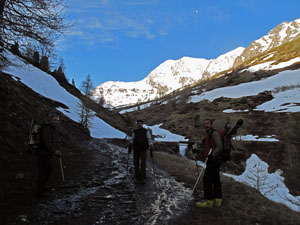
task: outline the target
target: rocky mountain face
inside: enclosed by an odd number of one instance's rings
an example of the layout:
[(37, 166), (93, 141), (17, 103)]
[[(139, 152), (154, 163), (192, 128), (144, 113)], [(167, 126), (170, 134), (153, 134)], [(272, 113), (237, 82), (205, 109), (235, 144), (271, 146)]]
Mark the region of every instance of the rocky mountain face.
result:
[(178, 60), (168, 60), (164, 62), (155, 69), (143, 80), (136, 82), (106, 82), (98, 86), (94, 91), (94, 96), (97, 98), (103, 98), (106, 104), (116, 107), (128, 105), (132, 105), (156, 99), (168, 94), (185, 86), (193, 84), (202, 79), (206, 79), (217, 74), (239, 66), (244, 62), (282, 44), (296, 39), (300, 37), (300, 19), (297, 19), (291, 22), (284, 22), (273, 29), (266, 35), (257, 40), (252, 42), (247, 48), (239, 47), (214, 59), (209, 60), (201, 58), (196, 58), (184, 57)]
[(279, 46), (284, 43), (294, 40), (300, 37), (300, 18), (290, 22), (283, 22), (273, 29), (266, 35), (257, 40), (253, 41), (242, 53), (241, 55), (236, 58), (234, 63), (234, 67), (236, 67), (240, 65), (244, 62), (250, 59), (270, 50), (275, 47)]

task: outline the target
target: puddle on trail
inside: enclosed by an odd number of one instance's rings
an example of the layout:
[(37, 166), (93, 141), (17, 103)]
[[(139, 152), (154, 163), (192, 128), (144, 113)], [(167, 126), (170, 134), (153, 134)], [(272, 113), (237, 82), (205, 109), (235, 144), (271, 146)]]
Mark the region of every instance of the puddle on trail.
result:
[(26, 222), (19, 220), (11, 224), (31, 224), (35, 225), (46, 224), (84, 224), (88, 225), (99, 224), (137, 224), (158, 225), (168, 224), (169, 219), (174, 218), (184, 211), (191, 199), (191, 190), (185, 188), (166, 173), (156, 168), (153, 174), (153, 166), (150, 160), (147, 163), (147, 184), (143, 185), (135, 185), (132, 178), (134, 170), (133, 168), (132, 155), (128, 158), (127, 150), (123, 148), (110, 144), (105, 141), (100, 139), (91, 141), (89, 148), (94, 150), (97, 149), (102, 153), (97, 155), (93, 163), (80, 174), (66, 190), (65, 194), (55, 198), (47, 200), (40, 204), (34, 209), (30, 216), (26, 217)]

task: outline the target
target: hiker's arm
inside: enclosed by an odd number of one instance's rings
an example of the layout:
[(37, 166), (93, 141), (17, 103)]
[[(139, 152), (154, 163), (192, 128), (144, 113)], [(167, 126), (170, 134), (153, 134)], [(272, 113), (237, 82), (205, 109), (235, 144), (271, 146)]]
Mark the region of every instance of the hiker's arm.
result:
[(221, 137), (219, 133), (220, 132), (216, 132), (216, 131), (212, 133), (212, 138), (214, 145), (215, 143), (215, 148), (213, 152), (213, 157), (215, 157), (221, 155), (221, 152), (223, 147)]
[(128, 140), (131, 145), (132, 145), (135, 137), (135, 133), (133, 132), (132, 131), (132, 136), (130, 137), (129, 135)]
[(148, 129), (147, 132), (148, 133), (146, 133), (149, 146), (152, 146), (152, 138), (150, 133)]

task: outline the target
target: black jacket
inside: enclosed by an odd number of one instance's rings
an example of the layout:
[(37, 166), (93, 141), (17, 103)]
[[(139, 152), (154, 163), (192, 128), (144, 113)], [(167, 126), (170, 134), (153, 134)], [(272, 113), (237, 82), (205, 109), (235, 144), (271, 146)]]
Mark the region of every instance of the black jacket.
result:
[(136, 129), (134, 130), (133, 141), (133, 148), (136, 149), (140, 149), (147, 150), (149, 147), (149, 143), (147, 135), (148, 130), (144, 128), (139, 128), (141, 129)]
[(40, 137), (40, 144), (38, 152), (39, 157), (40, 156), (46, 156), (51, 157), (55, 154), (54, 153), (58, 146), (58, 138), (57, 134), (56, 129), (55, 127), (49, 124), (45, 124), (43, 125), (42, 125)]

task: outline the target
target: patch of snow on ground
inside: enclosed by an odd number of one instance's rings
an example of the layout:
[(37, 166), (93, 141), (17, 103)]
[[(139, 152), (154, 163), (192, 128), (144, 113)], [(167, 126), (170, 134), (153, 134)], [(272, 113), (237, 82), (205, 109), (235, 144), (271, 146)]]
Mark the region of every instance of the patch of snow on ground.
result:
[(182, 156), (184, 156), (187, 148), (188, 148), (188, 144), (184, 143), (180, 143), (179, 146), (179, 154)]
[(267, 142), (278, 142), (279, 140), (275, 138), (274, 139), (275, 135), (267, 136), (266, 136), (262, 138), (258, 138), (260, 137), (256, 135), (257, 136), (249, 135), (245, 135), (243, 136), (239, 136), (233, 137), (233, 140), (240, 141), (250, 141)]
[(249, 110), (248, 109), (242, 110), (235, 110), (231, 109), (227, 109), (222, 111), (225, 113), (231, 113), (244, 112), (249, 112)]
[(156, 141), (165, 141), (174, 142), (181, 141), (185, 141), (189, 140), (180, 135), (174, 134), (169, 131), (165, 129), (159, 127), (163, 124), (157, 124), (159, 125), (150, 126), (146, 126), (144, 127), (149, 127), (152, 131), (153, 135), (157, 135), (166, 136), (163, 138), (155, 138)]
[[(199, 95), (194, 95), (189, 98), (188, 103), (194, 103), (202, 101), (206, 99), (212, 102), (214, 100), (221, 97), (234, 98), (239, 98), (243, 97), (256, 95), (262, 92), (267, 91), (272, 91), (277, 88), (281, 86), (287, 86), (294, 85), (300, 82), (300, 70), (287, 70), (279, 73), (273, 76), (257, 81), (250, 82), (237, 85), (233, 86), (219, 88), (209, 91), (203, 93)], [(300, 103), (300, 98), (298, 89), (295, 89), (292, 91), (279, 92), (278, 94), (274, 94), (274, 99), (270, 101), (272, 103), (265, 103), (262, 105), (257, 107), (257, 110), (264, 110), (264, 106), (267, 110), (274, 109), (271, 111), (276, 111), (279, 107), (272, 106), (272, 104), (278, 105), (284, 98), (284, 103), (292, 103), (287, 110), (294, 112), (299, 112), (300, 110), (299, 106), (296, 106), (296, 103)], [(292, 98), (287, 98), (288, 95), (293, 96)], [(281, 111), (282, 109), (281, 105), (280, 107)]]
[(248, 68), (247, 71), (252, 72), (256, 72), (260, 70), (272, 70), (284, 68), (289, 66), (297, 62), (300, 62), (300, 57), (299, 57), (292, 59), (288, 61), (284, 62), (274, 65), (271, 64), (275, 62), (273, 61), (267, 62), (253, 66)]
[(274, 98), (273, 99), (258, 106), (257, 106), (255, 110), (262, 110), (266, 112), (300, 112), (300, 89), (296, 87), (296, 89), (289, 90), (273, 94)]
[(268, 164), (260, 159), (257, 155), (253, 154), (246, 160), (246, 168), (244, 172), (239, 176), (228, 174), (223, 174), (232, 178), (237, 181), (248, 185), (256, 189), (263, 195), (269, 199), (275, 202), (284, 204), (290, 208), (295, 211), (300, 212), (300, 196), (294, 196), (289, 193), (289, 189), (285, 186), (284, 182), (284, 178), (281, 176), (282, 172), (280, 169), (270, 174), (268, 171)]

